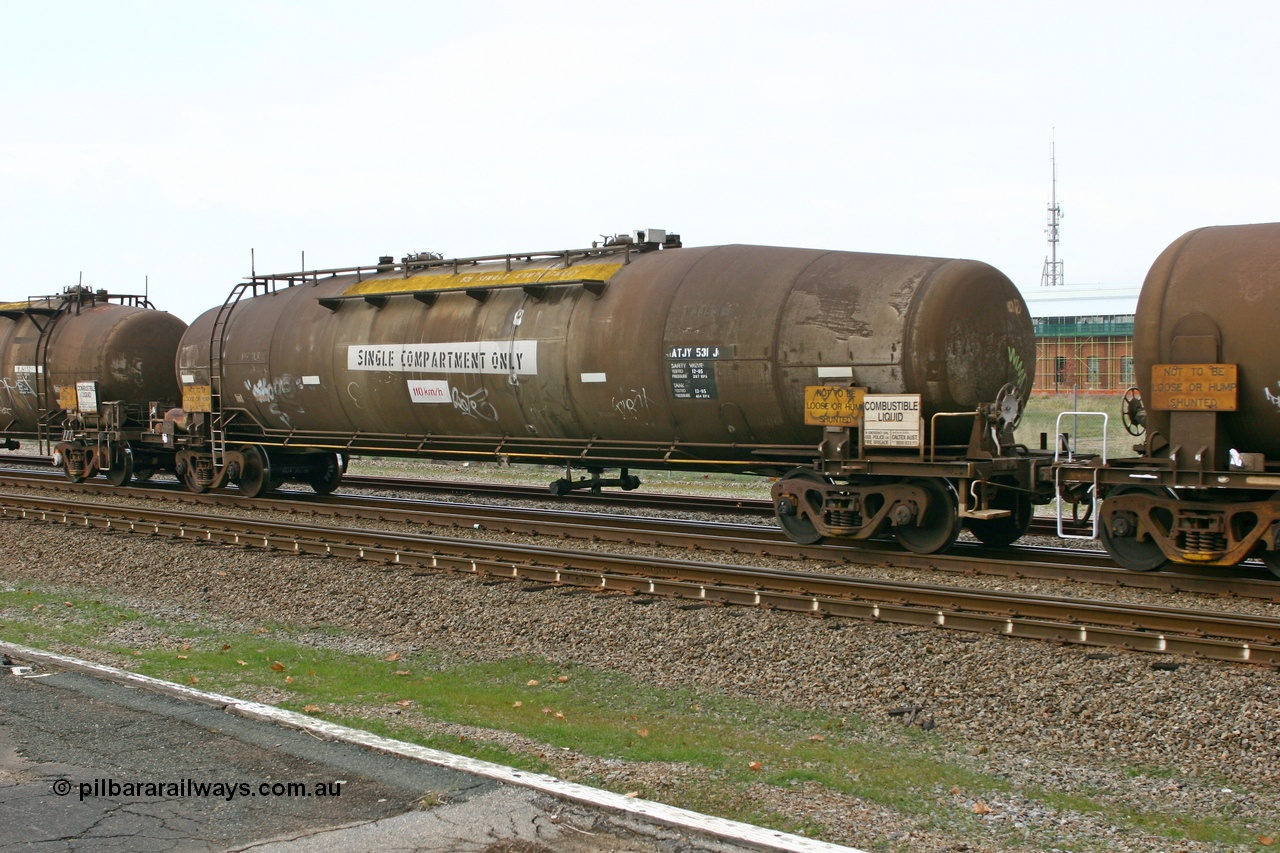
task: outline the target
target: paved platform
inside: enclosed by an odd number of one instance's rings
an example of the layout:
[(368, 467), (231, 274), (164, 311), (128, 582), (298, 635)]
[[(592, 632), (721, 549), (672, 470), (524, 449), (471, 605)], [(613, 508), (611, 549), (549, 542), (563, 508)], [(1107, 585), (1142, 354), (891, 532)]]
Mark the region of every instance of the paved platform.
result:
[(379, 737), (276, 708), (194, 690), (88, 662), (0, 643), (15, 665), (0, 670), (0, 851), (260, 851), (264, 853), (309, 853), (313, 851), (431, 851), (435, 853), (701, 853), (771, 850), (810, 853), (853, 850), (619, 795)]

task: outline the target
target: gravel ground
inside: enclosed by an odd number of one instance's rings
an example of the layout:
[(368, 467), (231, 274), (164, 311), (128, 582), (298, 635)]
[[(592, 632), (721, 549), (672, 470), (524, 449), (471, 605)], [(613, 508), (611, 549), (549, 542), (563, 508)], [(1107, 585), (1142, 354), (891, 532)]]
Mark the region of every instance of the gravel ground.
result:
[[(898, 746), (915, 741), (892, 709), (916, 705), (913, 725), (927, 724), (946, 759), (1008, 780), (1015, 792), (1052, 791), (1077, 794), (1133, 810), (1228, 818), (1256, 827), (1255, 839), (1280, 835), (1280, 673), (1261, 668), (1009, 640), (997, 637), (865, 624), (735, 608), (682, 609), (673, 601), (637, 608), (629, 597), (522, 592), (513, 584), (482, 585), (470, 577), (414, 576), (376, 566), (332, 559), (282, 557), (253, 551), (9, 521), (0, 522), (9, 546), (0, 557), (0, 579), (88, 588), (157, 617), (219, 626), (270, 623), (340, 626), (351, 633), (345, 645), (367, 652), (434, 650), (469, 659), (531, 655), (618, 670), (650, 684), (675, 688), (690, 685), (868, 721), (866, 739)], [(1050, 850), (1187, 851), (1266, 849), (1259, 842), (1228, 848), (1190, 841), (1177, 844), (1111, 826), (1094, 815), (1047, 807), (1018, 794), (978, 804), (960, 791), (934, 790), (938, 813), (928, 820), (810, 785), (783, 789), (758, 784), (751, 793), (761, 809), (812, 819), (829, 828), (826, 839), (867, 848), (924, 851)], [(596, 774), (623, 790), (643, 787), (658, 799), (672, 780), (703, 772), (689, 767), (612, 761), (552, 749), (506, 733), (440, 726), (440, 730), (543, 754), (562, 775)], [(1025, 588), (1062, 594), (1280, 613), (1274, 605), (1064, 584), (965, 578), (957, 583)], [(948, 828), (977, 815), (978, 831)], [(946, 579), (924, 573), (918, 577), (938, 584)], [(317, 632), (316, 643), (334, 643)]]

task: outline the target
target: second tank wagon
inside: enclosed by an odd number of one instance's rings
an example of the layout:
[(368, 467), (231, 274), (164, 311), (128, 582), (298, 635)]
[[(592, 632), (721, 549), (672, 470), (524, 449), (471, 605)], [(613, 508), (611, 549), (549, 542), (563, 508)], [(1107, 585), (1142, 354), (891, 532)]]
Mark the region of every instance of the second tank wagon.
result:
[(1064, 466), (1057, 473), (1064, 492), (1081, 501), (1096, 503), (1096, 530), (1103, 544), (1119, 564), (1134, 570), (1155, 570), (1170, 562), (1228, 567), (1257, 555), (1274, 573), (1280, 575), (1280, 358), (1275, 331), (1280, 320), (1280, 222), (1199, 228), (1175, 240), (1155, 261), (1144, 282), (1135, 315), (1135, 371), (1144, 407), (1127, 409), (1146, 430), (1140, 456)]
[[(26, 439), (47, 453), (53, 451), (72, 479), (81, 479), (102, 471), (119, 483), (129, 480), (133, 460), (127, 445), (128, 439), (146, 427), (152, 401), (179, 399), (178, 385), (172, 371), (177, 345), (187, 325), (176, 316), (154, 309), (144, 296), (113, 294), (76, 285), (59, 294), (0, 304), (0, 438), (11, 448)], [(96, 438), (91, 446), (82, 441), (63, 441), (65, 435), (89, 428)]]

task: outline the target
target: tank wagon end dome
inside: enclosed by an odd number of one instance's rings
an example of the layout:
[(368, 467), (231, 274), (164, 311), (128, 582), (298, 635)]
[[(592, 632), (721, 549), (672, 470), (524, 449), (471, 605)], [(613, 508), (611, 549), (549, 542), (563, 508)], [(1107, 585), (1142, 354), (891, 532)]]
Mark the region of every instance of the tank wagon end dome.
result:
[[(1152, 400), (1152, 370), (1155, 365), (1185, 363), (1220, 363), (1237, 365), (1237, 410), (1220, 414), (1235, 450), (1280, 456), (1280, 343), (1275, 330), (1280, 327), (1280, 223), (1214, 226), (1191, 230), (1170, 244), (1154, 262), (1143, 284), (1135, 315), (1134, 363), (1137, 383), (1144, 399)], [(1148, 409), (1148, 427), (1168, 437), (1169, 413)]]
[(1015, 385), (1021, 405), (1028, 399), (1034, 378), (1035, 350), (1033, 325), (1023, 297), (1011, 280), (997, 269), (985, 263), (971, 260), (945, 260), (932, 270), (923, 284), (909, 326), (908, 351), (913, 353), (908, 385), (930, 389), (942, 405), (969, 412), (976, 406), (993, 401), (1005, 385)]

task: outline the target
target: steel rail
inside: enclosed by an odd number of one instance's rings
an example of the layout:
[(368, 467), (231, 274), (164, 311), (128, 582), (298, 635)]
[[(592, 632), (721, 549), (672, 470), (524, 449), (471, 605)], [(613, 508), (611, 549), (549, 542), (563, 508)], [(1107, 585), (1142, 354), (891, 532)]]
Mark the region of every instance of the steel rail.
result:
[(765, 525), (581, 513), (563, 509), (526, 508), (348, 495), (317, 496), (308, 492), (279, 492), (268, 498), (242, 499), (233, 492), (194, 494), (179, 486), (121, 490), (95, 481), (73, 485), (51, 475), (15, 476), (4, 474), (0, 479), (34, 483), (39, 488), (205, 505), (251, 508), (270, 511), (482, 530), (507, 534), (529, 534), (640, 546), (672, 547), (692, 550), (855, 565), (888, 566), (966, 575), (1073, 581), (1176, 593), (1181, 592), (1280, 601), (1280, 583), (1268, 572), (1259, 568), (1248, 575), (1224, 575), (1222, 570), (1189, 567), (1178, 572), (1137, 573), (1118, 568), (1103, 551), (1021, 545), (1000, 549), (962, 541), (944, 554), (916, 555), (889, 543), (871, 542), (852, 544), (838, 542), (807, 546), (793, 543), (777, 528)]
[(819, 616), (842, 616), (887, 623), (936, 627), (1092, 646), (1103, 646), (1280, 667), (1280, 619), (1034, 595), (1001, 593), (934, 585), (596, 553), (409, 534), (257, 521), (234, 517), (103, 505), (90, 502), (0, 494), (0, 516), (300, 553), (325, 554), (394, 565), (635, 594), (678, 597), (701, 602), (758, 606)]
[[(763, 499), (656, 492), (611, 490), (598, 492), (579, 490), (560, 496), (551, 495), (547, 486), (476, 481), (460, 481), (426, 478), (347, 474), (343, 478), (343, 487), (347, 489), (381, 489), (406, 493), (423, 492), (485, 495), (507, 500), (529, 500), (614, 506), (636, 506), (764, 517), (774, 517), (772, 502)], [(20, 456), (3, 456), (2, 463), (24, 466), (51, 465), (50, 457)], [(1034, 518), (1028, 533), (1035, 535), (1056, 535), (1056, 522), (1048, 518)], [(1071, 523), (1066, 526), (1069, 531), (1084, 532), (1088, 527)]]

